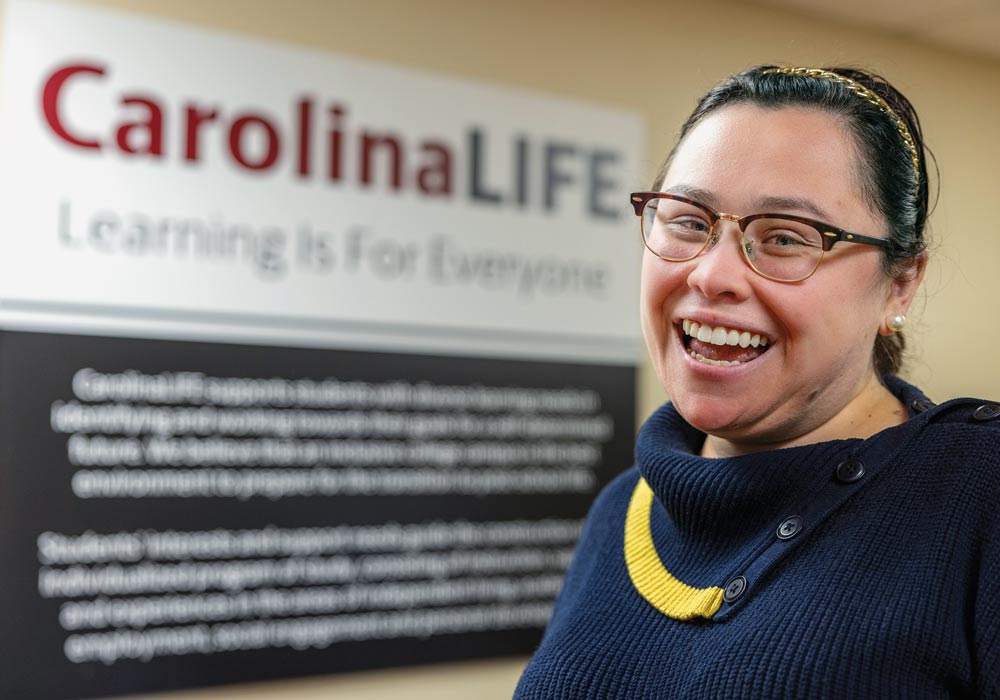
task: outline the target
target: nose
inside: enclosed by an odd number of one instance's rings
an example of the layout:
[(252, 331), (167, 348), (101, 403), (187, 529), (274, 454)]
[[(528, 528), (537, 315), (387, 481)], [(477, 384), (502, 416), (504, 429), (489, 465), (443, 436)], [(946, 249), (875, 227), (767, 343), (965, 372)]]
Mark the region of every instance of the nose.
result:
[[(687, 280), (689, 286), (709, 298), (728, 298), (734, 301), (742, 301), (752, 294), (751, 277), (756, 274), (749, 266), (741, 251), (743, 236), (738, 226), (729, 215), (722, 214), (716, 223), (707, 249), (699, 256), (691, 261), (693, 265)], [(736, 245), (726, 239), (730, 236), (734, 237)]]

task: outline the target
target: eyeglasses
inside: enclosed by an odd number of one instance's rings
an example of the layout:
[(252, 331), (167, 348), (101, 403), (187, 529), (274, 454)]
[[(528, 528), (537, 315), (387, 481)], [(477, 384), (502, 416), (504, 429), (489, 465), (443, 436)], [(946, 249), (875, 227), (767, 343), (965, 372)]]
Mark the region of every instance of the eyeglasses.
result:
[(792, 215), (764, 213), (740, 217), (730, 214), (716, 212), (705, 205), (678, 195), (656, 192), (637, 192), (629, 195), (636, 214), (640, 217), (642, 236), (646, 248), (665, 261), (684, 262), (699, 256), (713, 246), (721, 236), (716, 226), (720, 220), (736, 222), (742, 234), (740, 248), (745, 260), (754, 271), (768, 279), (780, 282), (799, 282), (811, 276), (818, 267), (826, 251), (839, 241), (878, 246), (887, 246), (887, 240), (848, 232), (819, 221)]

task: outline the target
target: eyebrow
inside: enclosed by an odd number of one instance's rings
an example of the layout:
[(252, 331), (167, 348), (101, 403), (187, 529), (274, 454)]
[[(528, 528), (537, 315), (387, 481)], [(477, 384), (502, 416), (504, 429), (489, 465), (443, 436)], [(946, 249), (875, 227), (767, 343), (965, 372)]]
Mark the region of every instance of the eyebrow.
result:
[[(753, 204), (754, 211), (749, 213), (790, 213), (790, 211), (803, 211), (827, 222), (831, 218), (829, 213), (813, 201), (805, 197), (789, 196), (763, 196), (756, 199)], [(664, 192), (684, 196), (702, 203), (717, 211), (719, 207), (719, 200), (711, 191), (691, 185), (681, 184), (670, 187)]]
[(698, 187), (683, 184), (679, 184), (671, 187), (663, 192), (670, 194), (674, 194), (692, 199), (704, 204), (714, 209), (718, 210), (718, 200), (712, 192)]
[(765, 196), (755, 200), (754, 206), (761, 211), (775, 211), (775, 213), (781, 213), (790, 210), (796, 210), (805, 211), (825, 221), (830, 219), (830, 215), (818, 205), (811, 200), (803, 197), (785, 196)]

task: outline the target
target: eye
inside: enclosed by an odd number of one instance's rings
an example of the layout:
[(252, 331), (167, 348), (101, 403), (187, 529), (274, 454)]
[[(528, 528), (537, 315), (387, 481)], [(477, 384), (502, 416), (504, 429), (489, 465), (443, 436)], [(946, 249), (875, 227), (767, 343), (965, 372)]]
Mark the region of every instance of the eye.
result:
[(785, 233), (774, 233), (767, 242), (769, 242), (780, 247), (787, 247), (804, 244), (805, 243), (793, 235)]
[(821, 248), (823, 243), (817, 230), (807, 226), (797, 226), (792, 222), (770, 221), (760, 221), (754, 228), (752, 237), (758, 249), (764, 251), (769, 251), (776, 254), (784, 254)]
[(648, 203), (643, 213), (643, 235), (648, 247), (659, 256), (668, 259), (685, 260), (697, 255), (708, 239), (713, 225), (712, 218), (705, 211), (689, 202), (663, 197)]
[(709, 222), (701, 218), (689, 216), (675, 218), (668, 221), (663, 221), (664, 225), (668, 226), (676, 230), (685, 230), (693, 232), (708, 233), (711, 227)]

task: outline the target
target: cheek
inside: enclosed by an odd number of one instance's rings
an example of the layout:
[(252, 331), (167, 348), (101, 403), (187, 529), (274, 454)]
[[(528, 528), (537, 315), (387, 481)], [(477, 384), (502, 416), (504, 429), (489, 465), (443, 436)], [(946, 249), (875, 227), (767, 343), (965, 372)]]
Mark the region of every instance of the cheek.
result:
[(881, 318), (880, 291), (873, 288), (867, 280), (857, 279), (854, 284), (825, 285), (814, 290), (799, 289), (801, 293), (790, 303), (775, 302), (772, 306), (787, 335), (791, 348), (801, 350), (808, 354), (805, 360), (831, 366), (858, 363), (869, 356)]
[(678, 263), (664, 261), (645, 250), (642, 260), (640, 297), (644, 305), (648, 300), (661, 302), (687, 287), (687, 278), (691, 270), (692, 263)]
[(649, 334), (661, 334), (664, 327), (668, 324), (671, 313), (672, 300), (678, 291), (684, 287), (683, 264), (667, 263), (647, 252), (643, 257), (640, 290), (640, 316), (644, 333), (648, 344), (652, 339)]

